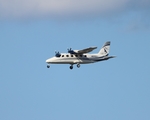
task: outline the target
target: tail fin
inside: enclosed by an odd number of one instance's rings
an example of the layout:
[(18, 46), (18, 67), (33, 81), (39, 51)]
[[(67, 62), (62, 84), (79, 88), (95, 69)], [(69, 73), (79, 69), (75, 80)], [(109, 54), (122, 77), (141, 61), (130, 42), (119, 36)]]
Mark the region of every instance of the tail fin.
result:
[(98, 54), (100, 55), (107, 56), (109, 53), (110, 45), (110, 41), (109, 41), (105, 43), (101, 49)]

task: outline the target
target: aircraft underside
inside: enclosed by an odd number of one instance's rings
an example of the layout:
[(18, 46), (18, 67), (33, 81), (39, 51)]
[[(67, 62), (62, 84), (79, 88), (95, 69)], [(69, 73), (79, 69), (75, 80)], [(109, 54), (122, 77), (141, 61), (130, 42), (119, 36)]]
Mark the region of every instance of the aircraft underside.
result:
[(106, 60), (112, 57), (108, 57), (106, 58), (97, 59), (91, 60), (82, 60), (68, 61), (70, 60), (66, 61), (67, 60), (63, 61), (63, 60), (55, 62), (48, 63), (47, 68), (50, 68), (50, 64), (70, 64), (70, 67), (68, 68), (73, 69), (73, 65), (76, 64), (78, 69), (79, 67), (80, 69), (80, 64), (88, 64), (102, 61)]
[[(73, 65), (76, 64), (78, 69), (79, 67), (80, 69), (80, 64), (89, 64), (94, 62), (90, 62), (86, 63), (81, 62), (79, 63), (56, 63), (59, 64), (70, 64), (70, 69), (73, 69)], [(48, 63), (47, 68), (50, 68), (50, 64), (49, 65)], [(53, 64), (57, 64), (55, 63), (50, 63)]]

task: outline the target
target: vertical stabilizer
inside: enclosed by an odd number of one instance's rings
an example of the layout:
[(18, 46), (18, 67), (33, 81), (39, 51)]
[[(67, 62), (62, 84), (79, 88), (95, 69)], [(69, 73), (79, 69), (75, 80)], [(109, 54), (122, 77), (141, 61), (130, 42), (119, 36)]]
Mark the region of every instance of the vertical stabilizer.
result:
[(110, 41), (109, 41), (105, 43), (101, 49), (98, 54), (103, 56), (107, 56), (109, 53), (110, 45)]

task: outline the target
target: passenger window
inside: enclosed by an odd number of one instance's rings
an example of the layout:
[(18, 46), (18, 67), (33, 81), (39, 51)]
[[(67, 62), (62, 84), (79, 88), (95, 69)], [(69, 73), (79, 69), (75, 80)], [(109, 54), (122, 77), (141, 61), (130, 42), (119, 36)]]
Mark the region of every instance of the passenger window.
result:
[(82, 55), (79, 56), (82, 57)]
[(73, 55), (70, 56), (73, 57)]
[(64, 57), (64, 55), (61, 56)]
[(69, 57), (69, 55), (66, 55), (66, 57)]
[(78, 57), (78, 55), (74, 55), (77, 57)]
[(85, 54), (84, 57), (87, 57)]

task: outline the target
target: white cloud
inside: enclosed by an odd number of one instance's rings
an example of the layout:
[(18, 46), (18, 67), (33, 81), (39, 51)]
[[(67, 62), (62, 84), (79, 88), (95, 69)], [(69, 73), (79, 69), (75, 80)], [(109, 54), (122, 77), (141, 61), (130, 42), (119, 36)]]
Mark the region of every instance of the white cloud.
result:
[(150, 6), (150, 0), (105, 0), (0, 0), (0, 18), (16, 18), (41, 17), (46, 16), (53, 17), (76, 16), (80, 16), (89, 15), (87, 16), (94, 15), (92, 14), (99, 16), (104, 15), (108, 16), (107, 15), (122, 13), (123, 11), (134, 10), (149, 10)]

